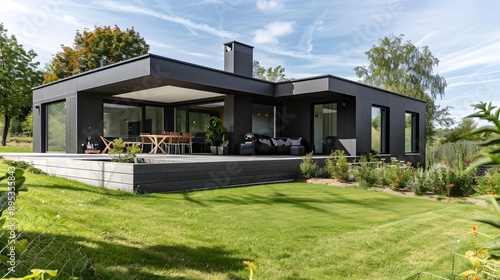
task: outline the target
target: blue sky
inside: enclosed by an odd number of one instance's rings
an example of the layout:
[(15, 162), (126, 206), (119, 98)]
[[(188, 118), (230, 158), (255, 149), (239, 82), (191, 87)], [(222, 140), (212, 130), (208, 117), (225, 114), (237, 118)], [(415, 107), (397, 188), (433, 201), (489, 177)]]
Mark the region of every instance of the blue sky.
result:
[(8, 30), (26, 47), (37, 52), (42, 65), (49, 62), (54, 54), (61, 50), (61, 44), (71, 45), (76, 31), (103, 25), (117, 25), (123, 29), (133, 26), (151, 46), (151, 53), (219, 69), (223, 68), (223, 43), (235, 40), (254, 46), (254, 57), (263, 67), (284, 66), (288, 78), (300, 78), (325, 74), (330, 74), (350, 79), (357, 80), (352, 68), (367, 64), (365, 52), (378, 43), (379, 38), (392, 34), (405, 34), (404, 38), (419, 46), (427, 46), (440, 61), (436, 72), (445, 77), (449, 85), (442, 100), (438, 100), (438, 104), (453, 107), (452, 114), (458, 121), (462, 117), (473, 112), (470, 105), (482, 101), (491, 101), (500, 106), (500, 15), (500, 2), (489, 0), (482, 1), (378, 0), (365, 1), (347, 0), (321, 0), (302, 1), (280, 0), (153, 0), (149, 1), (133, 0), (116, 1), (28, 0), (24, 1), (2, 0), (0, 19)]

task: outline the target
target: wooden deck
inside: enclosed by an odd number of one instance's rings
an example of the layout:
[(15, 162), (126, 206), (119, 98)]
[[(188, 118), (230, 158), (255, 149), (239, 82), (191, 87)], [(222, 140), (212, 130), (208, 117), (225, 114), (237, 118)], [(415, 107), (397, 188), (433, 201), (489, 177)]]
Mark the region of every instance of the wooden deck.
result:
[[(6, 158), (31, 162), (37, 167), (50, 174), (84, 182), (92, 185), (131, 192), (146, 193), (171, 192), (241, 186), (268, 183), (290, 181), (301, 178), (300, 165), (303, 157), (299, 156), (216, 156), (202, 154), (188, 155), (155, 155), (139, 154), (137, 158), (143, 158), (145, 163), (128, 164), (111, 162), (107, 154), (102, 155), (80, 154), (76, 155), (58, 154), (0, 154)], [(317, 156), (316, 160), (322, 162), (326, 157)]]

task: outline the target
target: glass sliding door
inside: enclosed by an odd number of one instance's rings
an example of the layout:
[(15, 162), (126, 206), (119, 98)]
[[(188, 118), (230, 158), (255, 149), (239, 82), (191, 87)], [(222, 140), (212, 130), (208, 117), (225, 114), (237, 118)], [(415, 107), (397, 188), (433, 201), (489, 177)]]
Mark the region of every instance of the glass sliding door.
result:
[(325, 104), (318, 104), (314, 105), (313, 115), (314, 137), (313, 135), (314, 143), (314, 154), (322, 154), (326, 153), (329, 154), (334, 145), (337, 138), (337, 103), (327, 103)]
[(213, 102), (211, 103), (204, 103), (186, 106), (178, 107), (174, 108), (175, 112), (175, 131), (182, 132), (186, 132), (188, 131), (194, 134), (204, 135), (207, 126), (209, 122), (210, 117), (215, 116), (223, 119), (224, 103), (222, 102)]
[(186, 132), (187, 116), (187, 107), (177, 107), (174, 109), (175, 121), (175, 125), (174, 130), (178, 132)]
[(253, 103), (252, 112), (252, 133), (274, 137), (276, 136), (275, 130), (276, 124), (275, 119), (275, 106), (258, 104)]
[(105, 137), (116, 138), (120, 137), (126, 140), (137, 140), (141, 132), (142, 111), (142, 107), (131, 105), (127, 105), (111, 103), (104, 103), (103, 114), (103, 133)]
[(145, 118), (143, 124), (143, 128), (141, 132), (145, 133), (156, 134), (161, 134), (164, 130), (164, 110), (162, 107), (146, 106), (145, 107)]
[(58, 102), (46, 105), (47, 129), (47, 143), (46, 152), (66, 152), (66, 103), (67, 102), (63, 101)]
[(208, 112), (190, 111), (189, 114), (189, 132), (193, 133), (194, 135), (198, 133), (204, 133), (209, 123), (210, 115), (210, 113)]

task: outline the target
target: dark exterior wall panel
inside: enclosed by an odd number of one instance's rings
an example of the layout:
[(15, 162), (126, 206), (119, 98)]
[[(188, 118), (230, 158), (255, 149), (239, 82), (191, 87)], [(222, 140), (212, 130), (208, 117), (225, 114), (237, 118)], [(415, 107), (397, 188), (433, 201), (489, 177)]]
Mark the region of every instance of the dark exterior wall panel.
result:
[(356, 154), (369, 154), (371, 147), (371, 112), (372, 102), (370, 99), (358, 97), (356, 100), (356, 136)]
[(188, 87), (206, 90), (210, 90), (222, 93), (246, 93), (267, 96), (274, 96), (274, 85), (268, 82), (250, 78), (244, 77), (230, 73), (197, 66), (177, 61), (158, 58), (152, 58), (151, 67), (151, 72), (154, 76), (165, 80), (166, 84), (174, 83)]
[(356, 111), (357, 113), (355, 98), (350, 98), (345, 100), (339, 101), (337, 104), (337, 116), (338, 120), (337, 135), (340, 139), (356, 139)]
[(91, 136), (93, 143), (98, 143), (103, 147), (101, 142), (100, 137), (103, 133), (103, 101), (101, 97), (88, 94), (78, 94), (78, 113), (77, 138), (76, 142), (77, 148), (77, 153), (83, 153), (81, 145), (86, 143), (88, 137)]
[(229, 154), (238, 154), (238, 147), (240, 143), (244, 142), (244, 137), (245, 133), (252, 131), (252, 98), (243, 96), (231, 95), (226, 96), (224, 104), (224, 125), (228, 130), (228, 135), (226, 136), (229, 141)]
[(304, 80), (296, 81), (298, 82), (291, 81), (287, 83), (277, 84), (276, 87), (276, 92), (275, 96), (278, 97), (297, 95), (309, 93), (329, 91), (329, 81), (328, 77), (319, 77), (319, 78)]
[(310, 101), (287, 101), (289, 102), (284, 102), (278, 115), (278, 122), (277, 122), (281, 129), (281, 137), (302, 137), (305, 142), (306, 151), (309, 152), (311, 149), (313, 141), (312, 136), (312, 105)]
[[(34, 103), (33, 106), (33, 137), (32, 148), (34, 153), (41, 153), (42, 151), (42, 144), (44, 144), (44, 141), (42, 141), (42, 131), (44, 130), (45, 124), (45, 120), (42, 118), (44, 109), (41, 103)], [(38, 109), (36, 108), (38, 105)]]
[(66, 99), (66, 153), (77, 153), (77, 141), (78, 135), (77, 130), (77, 100), (76, 96)]

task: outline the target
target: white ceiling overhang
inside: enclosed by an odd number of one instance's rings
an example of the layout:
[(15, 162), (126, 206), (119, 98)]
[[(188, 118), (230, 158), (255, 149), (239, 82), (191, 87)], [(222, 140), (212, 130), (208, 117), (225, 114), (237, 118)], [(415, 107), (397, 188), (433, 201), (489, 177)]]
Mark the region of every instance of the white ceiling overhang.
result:
[(223, 97), (226, 95), (223, 94), (212, 92), (172, 86), (166, 86), (136, 91), (121, 94), (113, 95), (114, 97), (132, 99), (138, 100), (151, 101), (163, 103), (171, 103), (188, 101), (211, 98)]

